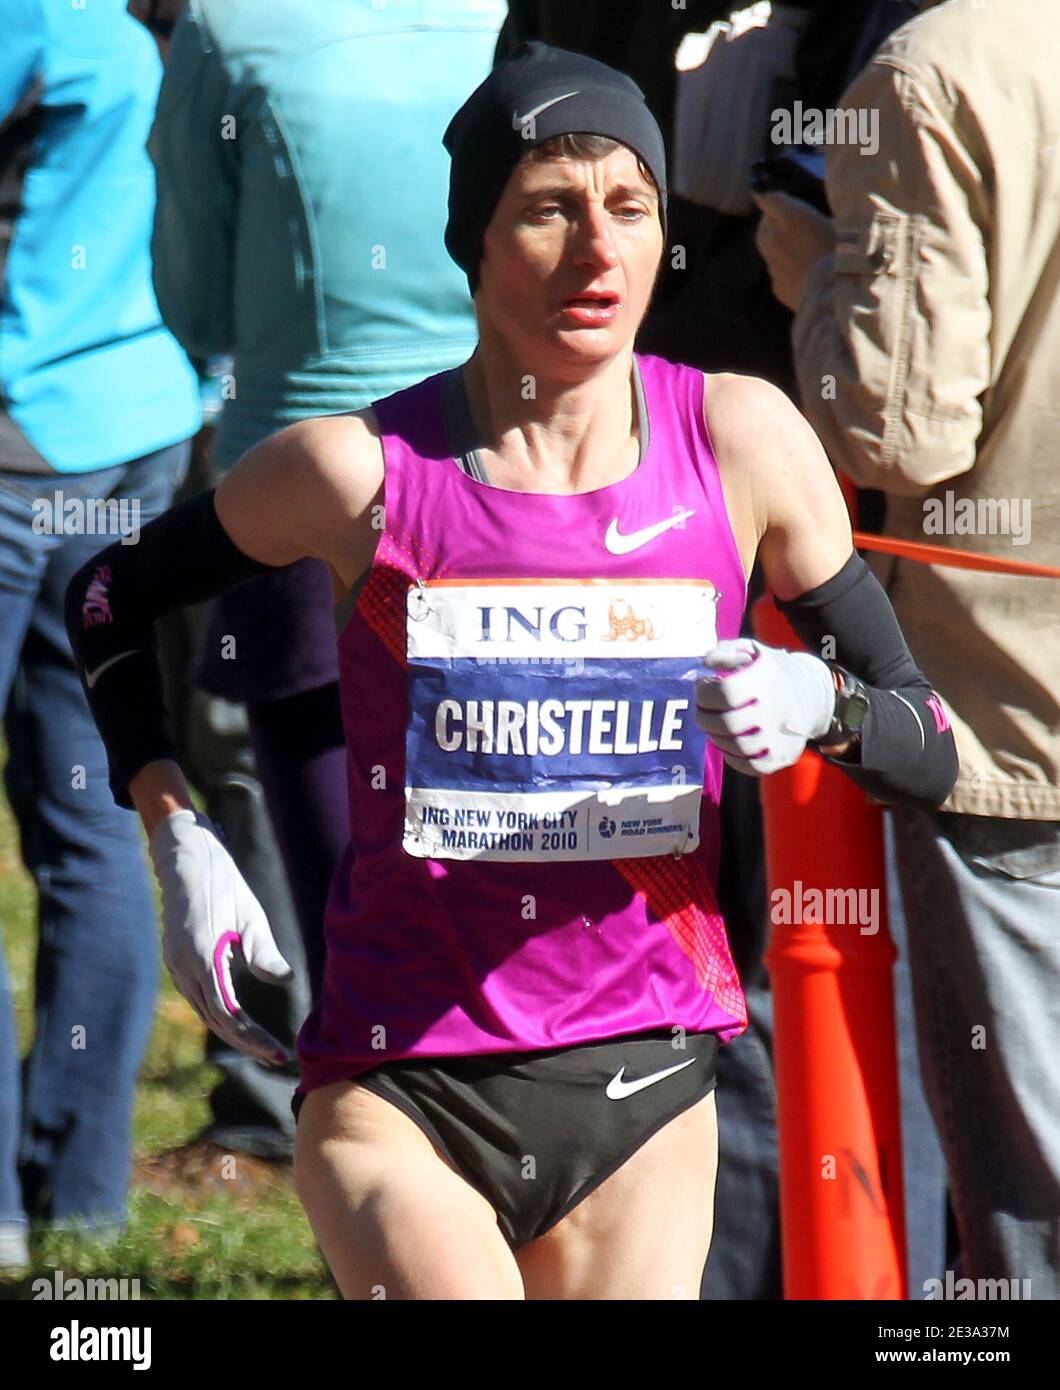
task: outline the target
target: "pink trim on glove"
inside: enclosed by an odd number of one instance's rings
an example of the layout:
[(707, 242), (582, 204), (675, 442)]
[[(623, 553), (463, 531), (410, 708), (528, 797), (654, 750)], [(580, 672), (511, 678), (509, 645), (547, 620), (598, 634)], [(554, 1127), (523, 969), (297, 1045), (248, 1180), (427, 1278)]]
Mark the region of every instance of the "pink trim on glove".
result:
[(241, 937), (237, 932), (233, 931), (222, 934), (216, 943), (213, 956), (213, 967), (216, 981), (220, 990), (224, 1004), (230, 1013), (237, 1014), (239, 1006), (229, 994), (226, 987), (223, 969), (223, 953), (229, 944), (241, 945)]

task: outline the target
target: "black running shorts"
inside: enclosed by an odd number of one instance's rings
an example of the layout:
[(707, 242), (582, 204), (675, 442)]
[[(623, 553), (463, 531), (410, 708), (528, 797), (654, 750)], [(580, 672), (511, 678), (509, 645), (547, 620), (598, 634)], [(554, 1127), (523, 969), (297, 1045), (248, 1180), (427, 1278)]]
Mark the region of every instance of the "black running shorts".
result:
[[(714, 1033), (681, 1034), (679, 1030), (664, 1029), (555, 1050), (393, 1061), (351, 1079), (396, 1105), (418, 1125), (465, 1179), (493, 1205), (504, 1237), (516, 1249), (545, 1233), (618, 1168), (662, 1126), (715, 1089), (718, 1040)], [(292, 1105), (297, 1116), (302, 1096)]]

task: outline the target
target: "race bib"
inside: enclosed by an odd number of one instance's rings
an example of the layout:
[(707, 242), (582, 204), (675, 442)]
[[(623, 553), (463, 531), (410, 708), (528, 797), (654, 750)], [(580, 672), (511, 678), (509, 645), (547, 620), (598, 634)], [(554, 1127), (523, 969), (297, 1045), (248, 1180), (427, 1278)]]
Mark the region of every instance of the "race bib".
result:
[(690, 852), (697, 847), (706, 737), (694, 721), (694, 679), (703, 674), (702, 657), (716, 645), (716, 589), (704, 580), (435, 580), (410, 587), (406, 600), (410, 718), (407, 732), (404, 850), (415, 857), (508, 861), (594, 860)]

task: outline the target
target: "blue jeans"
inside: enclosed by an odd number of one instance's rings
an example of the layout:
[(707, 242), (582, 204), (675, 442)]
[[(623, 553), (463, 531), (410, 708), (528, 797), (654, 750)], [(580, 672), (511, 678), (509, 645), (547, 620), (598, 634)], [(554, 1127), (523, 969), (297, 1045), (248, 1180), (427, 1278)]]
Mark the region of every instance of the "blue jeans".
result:
[(900, 1111), (907, 1259), (908, 1299), (924, 1300), (927, 1280), (944, 1278), (946, 1267), (946, 1174), (945, 1161), (924, 1092), (916, 1028), (909, 955), (908, 931), (900, 890), (891, 816), (885, 817), (888, 918), (891, 936), (898, 952), (893, 974), (896, 1036), (900, 1090)]
[(1054, 1300), (1060, 1297), (1060, 1070), (1056, 1051), (1060, 1032), (1060, 824), (893, 809), (897, 864), (905, 902), (914, 998), (925, 1089), (946, 1158), (960, 1247), (957, 1277), (979, 1280), (1020, 1280), (1012, 1297)]
[(105, 754), (75, 670), (63, 620), (64, 591), (76, 570), (117, 536), (61, 534), (33, 530), (40, 502), (61, 491), (67, 504), (95, 499), (138, 500), (140, 526), (165, 510), (188, 465), (186, 441), (121, 466), (79, 475), (30, 475), (0, 471), (0, 704), (6, 705), (9, 756), (5, 777), (8, 797), (19, 827), (22, 858), (38, 889), (39, 938), (35, 980), (35, 1036), (21, 1073), (9, 984), (0, 950), (0, 1222), (38, 1218), (57, 1226), (114, 1227), (124, 1222), (131, 1163), (131, 1121), (135, 1085), (150, 1033), (158, 981), (156, 921), (137, 817), (115, 805), (108, 786)]

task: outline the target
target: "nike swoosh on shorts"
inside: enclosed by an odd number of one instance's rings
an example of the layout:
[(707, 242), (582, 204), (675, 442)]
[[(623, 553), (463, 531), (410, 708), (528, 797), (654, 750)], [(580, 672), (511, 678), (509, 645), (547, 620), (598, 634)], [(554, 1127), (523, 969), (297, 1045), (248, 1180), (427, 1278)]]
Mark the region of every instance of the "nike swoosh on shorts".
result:
[(573, 91), (545, 102), (521, 116), (517, 113), (513, 113), (513, 129), (518, 130), (526, 123), (550, 107), (579, 94), (579, 91)]
[(86, 671), (85, 682), (88, 688), (92, 689), (101, 675), (113, 665), (129, 656), (137, 654), (139, 649), (131, 649), (110, 658), (91, 672)]
[(666, 531), (695, 515), (695, 511), (686, 510), (647, 527), (625, 535), (619, 532), (617, 518), (613, 518), (605, 536), (605, 547), (611, 554), (620, 555), (629, 553), (641, 547), (661, 535)]
[(607, 1085), (605, 1095), (612, 1100), (624, 1099), (691, 1065), (696, 1059), (692, 1058), (685, 1062), (627, 1083), (622, 1079), (625, 1071), (624, 1065)]

